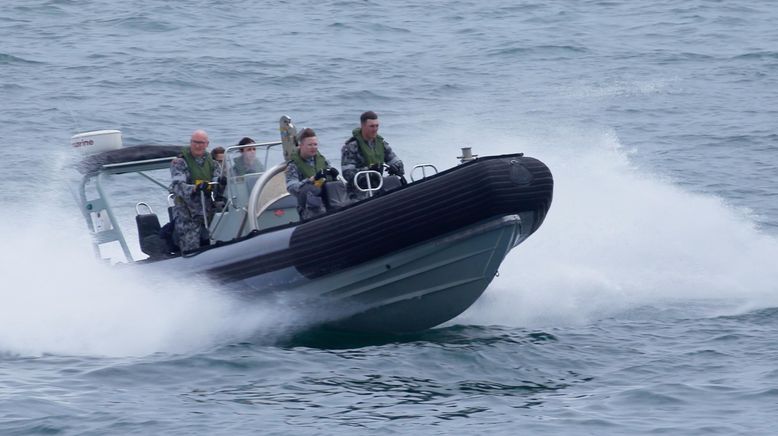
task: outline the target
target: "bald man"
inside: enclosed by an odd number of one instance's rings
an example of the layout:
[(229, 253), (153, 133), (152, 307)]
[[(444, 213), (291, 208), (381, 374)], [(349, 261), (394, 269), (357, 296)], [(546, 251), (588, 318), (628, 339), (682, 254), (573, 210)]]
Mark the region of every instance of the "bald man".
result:
[[(213, 214), (213, 202), (210, 194), (211, 190), (209, 182), (219, 180), (221, 176), (221, 166), (217, 164), (206, 151), (209, 144), (208, 134), (203, 130), (197, 130), (192, 133), (189, 146), (182, 149), (182, 153), (171, 162), (171, 182), (170, 191), (174, 196), (173, 216), (176, 239), (182, 253), (195, 250), (210, 243), (209, 232), (205, 225), (205, 216), (211, 218)], [(205, 204), (205, 210), (203, 210), (203, 199)]]

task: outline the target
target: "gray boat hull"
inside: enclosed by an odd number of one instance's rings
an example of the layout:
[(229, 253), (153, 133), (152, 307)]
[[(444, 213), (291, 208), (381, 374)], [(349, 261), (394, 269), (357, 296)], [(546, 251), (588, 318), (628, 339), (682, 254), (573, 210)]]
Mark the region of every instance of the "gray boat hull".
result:
[[(367, 332), (412, 332), (431, 328), (452, 319), (463, 312), (479, 298), (494, 278), (501, 263), (512, 248), (524, 240), (530, 233), (522, 233), (522, 228), (532, 228), (533, 214), (521, 214), (488, 220), (461, 230), (326, 276), (313, 279), (307, 278), (293, 268), (284, 268), (224, 284), (242, 298), (257, 304), (279, 305), (292, 310), (296, 318), (304, 320), (306, 325), (324, 325), (350, 331)], [(213, 267), (227, 254), (219, 251), (207, 251), (189, 258), (175, 258), (165, 262), (146, 265), (152, 269), (194, 273), (207, 265)], [(280, 241), (266, 239), (281, 236), (276, 233), (258, 236), (224, 248), (244, 253), (262, 251), (259, 247), (278, 246)]]
[[(339, 316), (331, 325), (348, 330), (367, 332), (411, 332), (433, 327), (452, 319), (465, 311), (479, 298), (494, 278), (501, 263), (512, 248), (521, 241), (521, 219), (515, 215), (476, 225), (471, 228), (367, 264), (348, 272), (342, 277), (333, 277), (326, 292), (321, 281), (314, 285), (326, 300), (332, 302), (327, 306), (339, 305), (339, 310), (332, 311)], [(311, 291), (304, 285), (303, 292)]]

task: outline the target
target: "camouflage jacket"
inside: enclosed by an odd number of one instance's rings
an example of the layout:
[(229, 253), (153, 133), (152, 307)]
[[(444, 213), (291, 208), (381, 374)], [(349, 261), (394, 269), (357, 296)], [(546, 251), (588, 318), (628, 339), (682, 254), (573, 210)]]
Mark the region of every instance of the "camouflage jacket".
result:
[[(309, 179), (304, 177), (297, 165), (294, 161), (290, 161), (287, 166), (286, 171), (286, 187), (288, 192), (293, 196), (297, 196), (302, 185), (306, 183), (311, 183)], [(315, 167), (315, 156), (306, 160), (307, 163)], [(325, 159), (326, 167), (330, 167), (330, 163)]]
[[(188, 215), (190, 218), (196, 216), (203, 216), (202, 202), (199, 194), (195, 194), (196, 189), (188, 167), (184, 158), (178, 157), (171, 162), (171, 183), (169, 190), (175, 197), (174, 213), (177, 215)], [(210, 215), (213, 204), (210, 193), (205, 193), (206, 212)], [(221, 165), (215, 165), (213, 171), (213, 176), (211, 181), (217, 181), (221, 174)], [(205, 161), (205, 156), (199, 158), (195, 158), (195, 162), (199, 165), (203, 165)]]
[[(357, 172), (367, 169), (367, 164), (359, 149), (358, 141), (353, 136), (342, 146), (342, 152), (341, 165), (343, 177), (350, 187), (353, 185), (353, 179)], [(403, 171), (403, 163), (394, 153), (386, 140), (384, 140), (384, 163), (394, 166)], [(373, 147), (375, 143), (368, 143), (369, 146)]]

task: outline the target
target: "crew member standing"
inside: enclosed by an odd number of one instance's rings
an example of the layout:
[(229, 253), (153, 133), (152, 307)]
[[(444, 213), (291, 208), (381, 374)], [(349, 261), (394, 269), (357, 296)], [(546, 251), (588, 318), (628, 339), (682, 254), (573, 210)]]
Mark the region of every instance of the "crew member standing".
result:
[(169, 189), (174, 196), (173, 217), (177, 244), (183, 252), (195, 250), (210, 243), (209, 233), (205, 223), (206, 217), (212, 217), (213, 211), (213, 204), (209, 182), (218, 180), (222, 183), (221, 172), (221, 166), (217, 164), (206, 151), (209, 141), (207, 133), (203, 130), (196, 130), (191, 136), (189, 147), (185, 147), (180, 155), (171, 162), (171, 176), (172, 182)]

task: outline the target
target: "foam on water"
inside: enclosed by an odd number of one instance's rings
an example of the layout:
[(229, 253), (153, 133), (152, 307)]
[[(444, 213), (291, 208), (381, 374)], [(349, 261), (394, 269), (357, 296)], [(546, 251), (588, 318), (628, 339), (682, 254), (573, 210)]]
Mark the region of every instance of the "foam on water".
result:
[(145, 355), (156, 352), (186, 353), (250, 337), (257, 340), (257, 332), (275, 335), (294, 319), (283, 307), (260, 307), (237, 300), (222, 291), (218, 285), (203, 279), (180, 279), (170, 275), (150, 274), (146, 271), (133, 268), (111, 267), (96, 260), (92, 252), (89, 238), (75, 205), (61, 201), (68, 194), (59, 187), (61, 181), (55, 181), (40, 199), (41, 203), (13, 216), (5, 215), (0, 226), (5, 249), (0, 252), (0, 262), (5, 273), (0, 291), (0, 353), (35, 355), (47, 353), (70, 355), (103, 355), (116, 356)]
[(554, 202), (540, 230), (509, 255), (500, 269), (500, 274), (475, 306), (457, 321), (484, 324), (502, 324), (518, 326), (582, 323), (648, 304), (683, 305), (689, 301), (716, 300), (724, 304), (718, 310), (734, 312), (778, 305), (778, 271), (775, 261), (778, 257), (778, 239), (758, 230), (746, 210), (734, 208), (718, 197), (687, 192), (667, 179), (635, 166), (613, 132), (609, 130), (562, 128), (536, 137), (493, 138), (491, 144), (506, 150), (524, 150), (527, 155), (539, 157), (549, 165), (555, 177)]
[(134, 269), (113, 268), (96, 263), (86, 240), (65, 235), (53, 236), (44, 240), (34, 237), (44, 230), (37, 224), (14, 236), (17, 240), (14, 250), (5, 250), (0, 255), (0, 262), (11, 266), (4, 280), (5, 284), (0, 292), (0, 352), (28, 355), (47, 353), (71, 355), (144, 355), (156, 352), (184, 353), (240, 340), (285, 320), (280, 310), (246, 306), (219, 292), (219, 287), (206, 281), (188, 280), (184, 282)]

